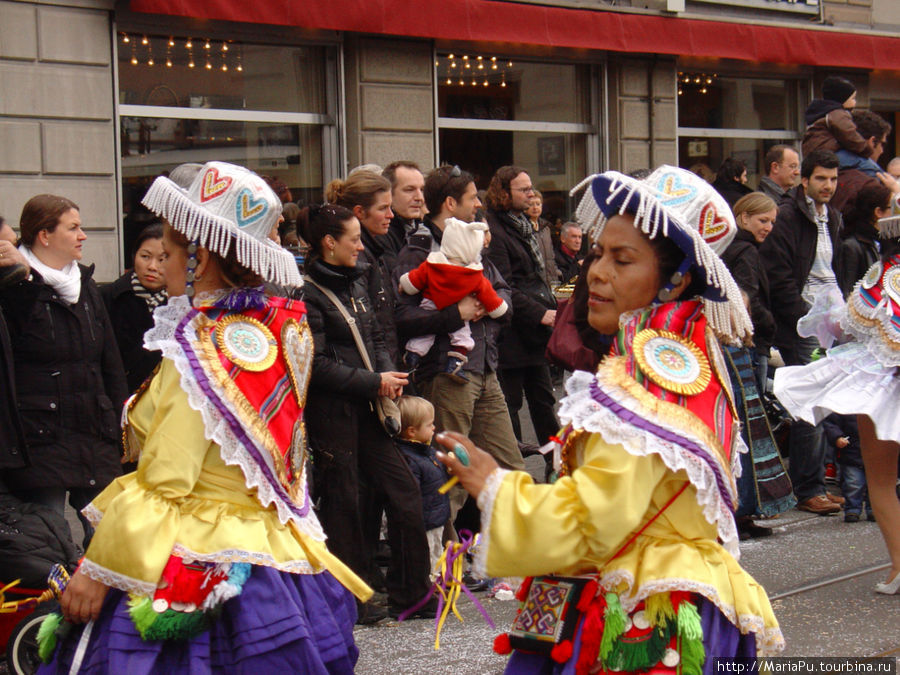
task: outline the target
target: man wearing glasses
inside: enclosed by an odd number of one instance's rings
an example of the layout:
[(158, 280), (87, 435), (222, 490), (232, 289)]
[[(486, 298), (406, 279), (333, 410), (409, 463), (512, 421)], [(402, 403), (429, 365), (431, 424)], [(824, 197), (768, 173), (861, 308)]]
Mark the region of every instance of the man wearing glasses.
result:
[(487, 218), (492, 237), (486, 258), (492, 262), (512, 290), (513, 321), (501, 331), (499, 377), (517, 440), (523, 440), (518, 416), (525, 396), (539, 445), (545, 444), (560, 428), (554, 411), (555, 399), (545, 350), (555, 320), (557, 301), (546, 282), (543, 257), (533, 226), (525, 214), (535, 193), (530, 177), (525, 170), (514, 166), (504, 166), (497, 170), (490, 183), (487, 194)]

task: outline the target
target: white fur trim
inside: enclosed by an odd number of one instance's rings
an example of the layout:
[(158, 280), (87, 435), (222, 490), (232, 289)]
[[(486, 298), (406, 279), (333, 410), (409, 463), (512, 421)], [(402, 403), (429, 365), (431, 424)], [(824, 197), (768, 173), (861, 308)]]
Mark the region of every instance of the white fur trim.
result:
[(495, 319), (503, 315), (508, 311), (509, 307), (505, 300), (502, 300), (501, 304), (494, 310), (487, 315)]
[(399, 281), (399, 285), (404, 292), (409, 295), (415, 295), (420, 293), (421, 289), (416, 288), (409, 278), (409, 273), (407, 272), (402, 275)]

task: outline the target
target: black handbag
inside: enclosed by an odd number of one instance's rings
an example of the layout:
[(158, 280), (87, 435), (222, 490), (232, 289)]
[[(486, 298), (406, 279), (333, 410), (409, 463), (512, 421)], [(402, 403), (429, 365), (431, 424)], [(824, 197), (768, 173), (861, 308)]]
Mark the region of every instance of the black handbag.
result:
[[(330, 290), (313, 280), (309, 275), (304, 275), (304, 281), (310, 283), (322, 292), (335, 306), (339, 311), (350, 329), (359, 352), (364, 364), (370, 371), (375, 372), (355, 319), (350, 314), (337, 296)], [(397, 436), (401, 429), (400, 412), (395, 402), (388, 396), (379, 395), (371, 405), (376, 413), (382, 426), (387, 434), (392, 437)]]

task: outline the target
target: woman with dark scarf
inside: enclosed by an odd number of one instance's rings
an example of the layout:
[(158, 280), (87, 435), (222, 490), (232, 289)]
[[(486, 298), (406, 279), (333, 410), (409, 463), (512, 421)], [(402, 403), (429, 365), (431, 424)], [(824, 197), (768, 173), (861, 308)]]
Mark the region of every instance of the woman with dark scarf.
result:
[(133, 267), (114, 282), (101, 288), (101, 295), (108, 312), (124, 367), (129, 390), (134, 392), (152, 372), (161, 359), (159, 352), (151, 352), (143, 348), (143, 335), (153, 324), (153, 310), (166, 302), (165, 278), (162, 269), (165, 256), (162, 243), (163, 235), (163, 225), (159, 223), (147, 226), (137, 237), (134, 248)]

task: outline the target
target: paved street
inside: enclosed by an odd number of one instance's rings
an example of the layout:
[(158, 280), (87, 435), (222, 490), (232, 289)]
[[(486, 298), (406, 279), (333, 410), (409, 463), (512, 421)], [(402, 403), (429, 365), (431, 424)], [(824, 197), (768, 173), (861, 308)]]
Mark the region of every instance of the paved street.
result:
[[(875, 583), (884, 579), (887, 554), (875, 523), (845, 524), (840, 517), (823, 517), (792, 510), (765, 524), (777, 526), (775, 536), (742, 543), (742, 563), (768, 591), (787, 640), (787, 656), (900, 656), (900, 597), (879, 595), (872, 590)], [(422, 620), (357, 628), (356, 639), (361, 652), (357, 672), (367, 675), (421, 674), (475, 674), (501, 673), (505, 659), (490, 651), (495, 631), (489, 628), (469, 600), (460, 601), (465, 623), (449, 618), (441, 636), (441, 649), (434, 651), (434, 622)], [(481, 600), (500, 630), (508, 624), (515, 612), (516, 601)]]

